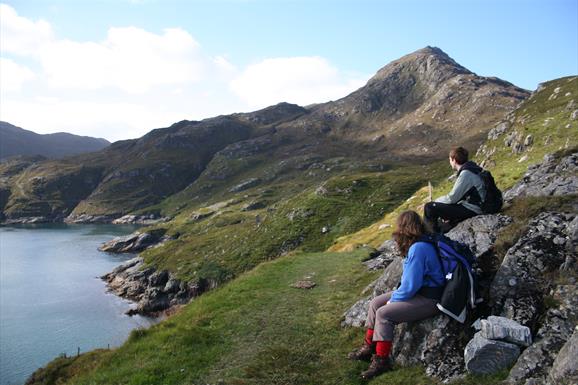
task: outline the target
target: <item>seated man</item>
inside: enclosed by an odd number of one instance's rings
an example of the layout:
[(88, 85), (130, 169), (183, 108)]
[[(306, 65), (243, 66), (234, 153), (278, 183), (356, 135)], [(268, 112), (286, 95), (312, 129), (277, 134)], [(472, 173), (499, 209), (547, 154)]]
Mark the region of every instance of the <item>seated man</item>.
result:
[[(425, 221), (431, 228), (435, 232), (446, 232), (460, 222), (466, 219), (483, 213), (480, 206), (485, 198), (486, 193), (484, 183), (478, 174), (483, 170), (475, 163), (468, 160), (468, 151), (462, 147), (456, 147), (451, 150), (449, 154), (449, 162), (452, 168), (458, 172), (456, 181), (450, 193), (426, 204), (424, 208), (424, 213)], [(445, 224), (442, 229), (442, 224)]]

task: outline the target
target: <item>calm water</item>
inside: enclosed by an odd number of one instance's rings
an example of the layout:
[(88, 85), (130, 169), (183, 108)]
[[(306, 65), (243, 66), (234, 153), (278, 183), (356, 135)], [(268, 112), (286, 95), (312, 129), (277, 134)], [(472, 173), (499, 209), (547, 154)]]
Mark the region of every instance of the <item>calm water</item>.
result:
[(17, 227), (0, 227), (0, 385), (23, 384), (31, 373), (62, 353), (74, 355), (79, 347), (82, 352), (96, 348), (121, 345), (133, 328), (150, 326), (154, 320), (138, 316), (128, 317), (123, 313), (130, 308), (130, 303), (106, 292), (104, 282), (97, 278), (133, 256), (120, 256), (99, 252), (96, 247), (115, 236), (131, 233), (136, 227), (128, 226), (98, 225), (37, 225)]

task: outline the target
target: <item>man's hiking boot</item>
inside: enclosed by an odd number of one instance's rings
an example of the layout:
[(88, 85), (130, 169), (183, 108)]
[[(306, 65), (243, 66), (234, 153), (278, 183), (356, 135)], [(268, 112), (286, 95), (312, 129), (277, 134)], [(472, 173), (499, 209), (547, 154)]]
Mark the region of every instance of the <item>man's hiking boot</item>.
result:
[(369, 345), (371, 344), (364, 343), (361, 347), (353, 351), (348, 354), (348, 358), (352, 360), (360, 360), (369, 361), (371, 358), (374, 352), (374, 345)]
[(361, 378), (367, 380), (375, 377), (383, 373), (392, 369), (391, 362), (389, 357), (385, 357), (374, 354), (371, 359), (371, 361), (368, 369), (361, 373)]

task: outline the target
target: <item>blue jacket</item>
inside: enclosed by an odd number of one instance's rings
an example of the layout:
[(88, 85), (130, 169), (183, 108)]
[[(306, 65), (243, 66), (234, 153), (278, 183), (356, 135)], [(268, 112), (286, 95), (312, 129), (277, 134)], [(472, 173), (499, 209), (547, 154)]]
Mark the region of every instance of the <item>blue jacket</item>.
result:
[(445, 280), (437, 253), (433, 245), (429, 243), (418, 241), (411, 245), (408, 251), (407, 257), (404, 262), (401, 284), (394, 292), (391, 297), (390, 302), (397, 302), (406, 301), (414, 297), (419, 290), (424, 286), (429, 287), (439, 287), (444, 286)]

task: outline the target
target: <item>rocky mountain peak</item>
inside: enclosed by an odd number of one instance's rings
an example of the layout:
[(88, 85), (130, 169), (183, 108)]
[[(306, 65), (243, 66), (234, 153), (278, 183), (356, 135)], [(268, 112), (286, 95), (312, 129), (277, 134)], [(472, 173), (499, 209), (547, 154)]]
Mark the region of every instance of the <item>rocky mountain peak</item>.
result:
[(438, 84), (457, 74), (472, 74), (472, 72), (460, 65), (442, 50), (440, 48), (428, 46), (406, 55), (390, 63), (383, 67), (368, 81), (368, 85), (374, 82), (381, 82), (392, 77), (397, 77), (403, 73), (412, 74), (429, 83)]

